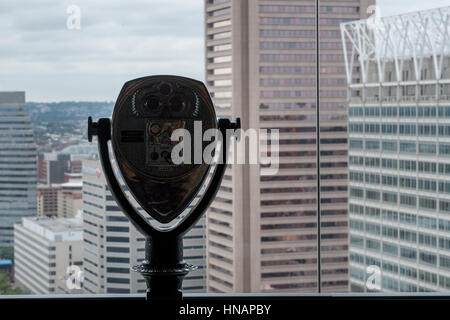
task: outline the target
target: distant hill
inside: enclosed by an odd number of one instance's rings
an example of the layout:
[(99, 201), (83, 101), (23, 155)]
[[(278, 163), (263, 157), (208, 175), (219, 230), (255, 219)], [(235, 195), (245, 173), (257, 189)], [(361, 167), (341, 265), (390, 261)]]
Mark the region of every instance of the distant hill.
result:
[(36, 123), (47, 122), (67, 122), (87, 121), (88, 116), (92, 116), (95, 120), (102, 117), (111, 117), (113, 106), (114, 108), (114, 102), (80, 102), (68, 101), (66, 102), (52, 102), (48, 103), (34, 102), (28, 102), (27, 104), (31, 117), (32, 122)]

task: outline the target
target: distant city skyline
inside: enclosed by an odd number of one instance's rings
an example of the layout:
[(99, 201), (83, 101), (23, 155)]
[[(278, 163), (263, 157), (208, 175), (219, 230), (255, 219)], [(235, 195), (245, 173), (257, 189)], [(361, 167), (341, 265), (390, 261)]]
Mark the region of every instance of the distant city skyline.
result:
[[(20, 1), (0, 3), (0, 45), (3, 49), (0, 55), (0, 91), (19, 90), (27, 92), (27, 101), (47, 102), (54, 101), (108, 101), (115, 100), (124, 82), (139, 77), (152, 74), (178, 74), (204, 81), (203, 1), (163, 0), (130, 0), (125, 4), (117, 0), (109, 1), (107, 6), (92, 1), (82, 0), (76, 2), (81, 11), (81, 30), (69, 30), (66, 26), (66, 21), (70, 15), (67, 11), (70, 1), (55, 2), (48, 0), (40, 2), (38, 6), (34, 2)], [(398, 1), (378, 0), (382, 16), (386, 16), (420, 10), (424, 10), (449, 5), (447, 0), (430, 0), (425, 3), (420, 0)], [(142, 41), (147, 33), (146, 41)], [(153, 13), (150, 17), (147, 12)]]

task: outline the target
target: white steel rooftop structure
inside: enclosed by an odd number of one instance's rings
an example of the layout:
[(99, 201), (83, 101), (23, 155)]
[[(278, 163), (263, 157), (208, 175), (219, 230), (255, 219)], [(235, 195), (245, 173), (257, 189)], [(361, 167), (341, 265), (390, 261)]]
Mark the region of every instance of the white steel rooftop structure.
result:
[[(434, 72), (434, 80), (450, 82), (450, 73), (444, 74), (444, 56), (450, 56), (450, 7), (444, 7), (435, 9), (380, 18), (375, 16), (365, 20), (354, 21), (341, 24), (342, 41), (344, 50), (351, 49), (352, 56), (345, 56), (345, 61), (348, 84), (353, 84), (353, 68), (357, 56), (361, 66), (361, 83), (366, 84), (369, 80), (369, 63), (373, 61), (376, 65), (376, 73), (378, 77), (378, 82), (384, 82), (386, 62), (393, 62), (395, 66), (395, 73), (397, 81), (402, 81), (403, 64), (407, 60), (412, 60), (414, 67), (414, 81), (424, 80), (421, 72), (424, 59), (431, 58), (433, 62)], [(351, 48), (347, 48), (350, 43)]]

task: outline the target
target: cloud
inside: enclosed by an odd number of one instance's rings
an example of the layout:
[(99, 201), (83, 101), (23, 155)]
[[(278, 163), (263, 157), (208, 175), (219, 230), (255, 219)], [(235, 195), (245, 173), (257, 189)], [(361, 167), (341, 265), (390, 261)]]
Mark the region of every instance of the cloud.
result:
[(389, 16), (408, 13), (418, 11), (426, 10), (436, 8), (449, 6), (449, 0), (429, 0), (425, 1), (421, 0), (398, 0), (394, 1), (390, 0), (376, 0), (377, 5), (381, 8), (381, 16)]
[[(82, 100), (111, 100), (115, 99), (123, 83), (133, 78), (154, 74), (178, 74), (203, 80), (204, 76), (204, 39), (203, 12), (204, 0), (16, 0), (12, 1), (2, 0), (0, 6), (0, 90), (26, 90), (28, 100), (35, 101)], [(383, 16), (403, 13), (448, 5), (448, 0), (377, 0)], [(67, 14), (67, 7), (72, 4), (81, 7), (81, 30), (68, 30), (66, 26)]]
[[(178, 0), (76, 1), (43, 1), (36, 4), (32, 1), (17, 0), (10, 3), (3, 1), (0, 6), (0, 90), (27, 90), (27, 100), (51, 101), (56, 100), (114, 99), (124, 82), (133, 78), (153, 74), (179, 74), (202, 80), (204, 72), (203, 29), (203, 0), (182, 1)], [(68, 30), (66, 26), (67, 8), (70, 4), (79, 5), (81, 12), (81, 30)]]

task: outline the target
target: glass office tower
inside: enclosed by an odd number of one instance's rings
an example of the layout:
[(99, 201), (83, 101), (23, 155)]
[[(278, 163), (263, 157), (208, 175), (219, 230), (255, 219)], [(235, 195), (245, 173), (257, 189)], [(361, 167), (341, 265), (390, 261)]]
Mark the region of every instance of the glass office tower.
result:
[(447, 36), (450, 29), (448, 17), (450, 8), (444, 8), (373, 20), (350, 22), (342, 25), (343, 43), (351, 43), (350, 48), (359, 58), (362, 76), (355, 81), (351, 68), (353, 61), (350, 56), (346, 62), (349, 87), (349, 164), (350, 262), (351, 290), (356, 291), (367, 291), (368, 266), (377, 266), (381, 272), (380, 285), (382, 291), (414, 292), (419, 291), (448, 291), (450, 287), (450, 43)]
[(36, 169), (37, 165), (37, 157), (33, 131), (25, 102), (25, 92), (0, 92), (0, 247), (13, 247), (13, 225), (20, 222), (22, 217), (28, 217), (37, 215), (37, 199), (36, 195), (37, 177)]

